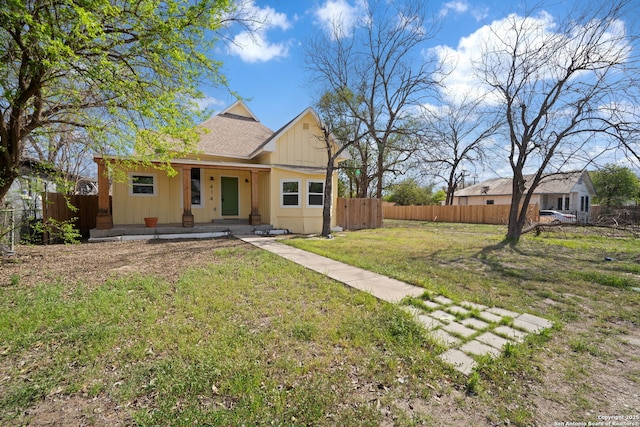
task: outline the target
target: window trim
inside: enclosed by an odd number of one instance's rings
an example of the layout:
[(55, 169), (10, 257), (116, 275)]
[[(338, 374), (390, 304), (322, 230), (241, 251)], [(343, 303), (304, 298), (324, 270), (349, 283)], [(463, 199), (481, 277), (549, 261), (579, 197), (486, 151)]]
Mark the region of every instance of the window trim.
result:
[[(280, 179), (280, 208), (301, 208), (301, 202), (302, 190), (301, 192), (302, 184), (301, 179)], [(289, 182), (296, 182), (298, 185), (298, 191), (294, 193), (293, 192), (287, 193), (284, 192), (284, 184)], [(293, 195), (297, 195), (297, 205), (284, 205), (284, 195)]]
[[(311, 208), (323, 208), (325, 200), (324, 201), (325, 181), (319, 180), (306, 180), (306, 188), (307, 192), (306, 197), (306, 207)], [(318, 183), (322, 185), (322, 192), (320, 193), (315, 192), (311, 193), (309, 185), (313, 183)], [(310, 196), (319, 194), (322, 198), (322, 203), (319, 205), (310, 203)]]
[[(153, 173), (137, 172), (128, 172), (128, 179), (129, 183), (128, 188), (129, 192), (129, 196), (136, 197), (156, 197), (158, 193), (158, 185), (157, 174)], [(135, 177), (151, 177), (153, 181), (151, 186), (153, 190), (153, 194), (145, 193), (138, 193), (134, 192), (134, 186), (142, 184), (134, 184), (133, 179)], [(141, 185), (149, 186), (145, 184)]]

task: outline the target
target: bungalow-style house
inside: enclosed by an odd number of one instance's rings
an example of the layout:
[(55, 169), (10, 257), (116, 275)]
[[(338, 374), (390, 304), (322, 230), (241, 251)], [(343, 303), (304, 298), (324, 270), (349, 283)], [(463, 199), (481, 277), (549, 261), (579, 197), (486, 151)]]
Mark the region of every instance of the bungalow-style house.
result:
[[(99, 210), (96, 230), (91, 237), (107, 237), (122, 234), (122, 230), (134, 226), (144, 227), (146, 217), (155, 217), (158, 221), (157, 232), (165, 226), (184, 232), (214, 224), (245, 224), (254, 226), (265, 225), (295, 233), (308, 234), (321, 232), (327, 155), (322, 135), (320, 118), (312, 108), (308, 108), (281, 128), (274, 132), (263, 125), (241, 100), (199, 125), (208, 131), (200, 136), (197, 155), (173, 159), (171, 164), (177, 175), (169, 176), (164, 170), (151, 167), (135, 167), (125, 170), (127, 182), (112, 182), (110, 209), (106, 162), (115, 162), (115, 158), (97, 156), (99, 184)], [(337, 173), (333, 177), (333, 188), (337, 188)], [(336, 194), (331, 205), (336, 206)], [(336, 225), (332, 214), (332, 228)], [(122, 168), (122, 164), (114, 163), (116, 167)]]
[[(571, 172), (550, 174), (545, 175), (539, 185), (534, 191), (530, 204), (538, 204), (541, 210), (555, 210), (563, 212), (576, 214), (580, 222), (588, 219), (588, 214), (591, 202), (596, 193), (588, 173), (584, 171)], [(512, 192), (512, 178), (495, 178), (455, 191), (453, 199), (453, 205), (473, 205), (510, 204)], [(524, 179), (528, 181), (534, 176), (528, 175)]]

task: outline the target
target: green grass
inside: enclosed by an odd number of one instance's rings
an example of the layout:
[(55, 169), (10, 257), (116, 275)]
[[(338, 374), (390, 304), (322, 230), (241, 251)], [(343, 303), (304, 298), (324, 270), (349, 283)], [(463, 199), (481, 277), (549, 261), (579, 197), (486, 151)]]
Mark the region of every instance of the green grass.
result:
[[(134, 277), (108, 282), (91, 290), (78, 283), (43, 283), (32, 288), (6, 287), (0, 295), (0, 337), (4, 380), (0, 395), (0, 419), (5, 423), (25, 421), (24, 410), (38, 404), (55, 389), (69, 395), (106, 396), (128, 409), (130, 421), (139, 425), (378, 425), (384, 419), (369, 391), (369, 384), (384, 384), (386, 389), (381, 401), (389, 404), (405, 395), (428, 395), (432, 391), (418, 378), (448, 378), (450, 370), (436, 359), (435, 344), (427, 339), (423, 330), (403, 311), (270, 254), (246, 246), (217, 254), (221, 262), (185, 272), (177, 283), (172, 284), (148, 277)], [(410, 383), (397, 383), (400, 374), (411, 379)]]
[[(610, 236), (608, 231), (580, 228), (544, 233), (539, 236), (525, 235), (517, 246), (503, 245), (504, 227), (393, 221), (386, 221), (383, 229), (343, 233), (332, 240), (296, 238), (288, 241), (291, 245), (421, 286), (431, 295), (442, 294), (457, 301), (465, 300), (540, 315), (556, 322), (556, 328), (541, 335), (531, 337), (523, 344), (508, 347), (501, 358), (484, 363), (464, 386), (468, 393), (477, 397), (493, 408), (491, 418), (497, 420), (509, 419), (514, 425), (529, 425), (541, 417), (527, 398), (529, 384), (539, 383), (538, 387), (553, 387), (545, 383), (543, 372), (550, 374), (557, 368), (564, 376), (562, 388), (573, 387), (574, 395), (568, 398), (563, 412), (581, 419), (583, 410), (596, 405), (597, 398), (586, 393), (582, 384), (588, 376), (599, 377), (595, 361), (615, 360), (629, 351), (618, 347), (626, 331), (637, 329), (640, 324), (640, 294), (628, 288), (640, 286), (639, 268), (640, 248), (636, 238), (624, 235)], [(420, 299), (412, 298), (403, 303), (422, 308)], [(559, 355), (549, 363), (548, 353)]]
[[(525, 237), (517, 247), (501, 245), (504, 227), (394, 222), (382, 229), (345, 233), (333, 239), (289, 238), (289, 244), (424, 287), (424, 298), (408, 298), (402, 303), (425, 308), (424, 301), (437, 295), (535, 314), (554, 320), (557, 326), (516, 345), (509, 345), (498, 359), (481, 359), (477, 372), (467, 379), (436, 358), (443, 351), (406, 312), (263, 251), (243, 245), (229, 249), (213, 249), (215, 262), (183, 271), (177, 283), (144, 276), (131, 276), (92, 287), (64, 280), (27, 287), (18, 278), (0, 292), (0, 424), (27, 424), (30, 411), (54, 393), (85, 398), (107, 398), (124, 409), (127, 425), (348, 425), (442, 425), (452, 408), (439, 409), (440, 399), (447, 399), (464, 411), (481, 412), (488, 422), (528, 426), (543, 416), (532, 399), (532, 389), (561, 402), (566, 419), (582, 419), (586, 407), (597, 412), (599, 403), (585, 386), (601, 362), (615, 364), (618, 358), (630, 359), (624, 343), (626, 334), (640, 326), (640, 294), (627, 289), (638, 284), (637, 269), (640, 247), (634, 239), (618, 235), (615, 239), (582, 230)], [(557, 377), (562, 385), (562, 396), (548, 382)], [(422, 411), (410, 410), (408, 402), (421, 402)], [(625, 377), (637, 383), (638, 373), (628, 372)]]

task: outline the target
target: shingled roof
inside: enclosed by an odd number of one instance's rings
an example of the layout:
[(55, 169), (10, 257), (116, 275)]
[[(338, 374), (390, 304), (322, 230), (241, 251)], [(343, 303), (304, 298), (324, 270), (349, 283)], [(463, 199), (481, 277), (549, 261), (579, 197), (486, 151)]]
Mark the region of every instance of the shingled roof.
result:
[[(574, 172), (558, 173), (545, 175), (538, 187), (534, 190), (534, 194), (568, 194), (583, 176), (586, 172), (576, 171)], [(466, 187), (455, 192), (454, 197), (485, 195), (489, 196), (512, 195), (512, 178), (495, 178), (470, 186)], [(525, 179), (528, 183), (533, 179), (533, 175), (526, 175)]]
[(199, 127), (209, 130), (201, 136), (198, 149), (208, 155), (239, 158), (250, 158), (251, 154), (274, 134), (272, 130), (261, 124), (241, 100), (230, 107), (199, 125)]

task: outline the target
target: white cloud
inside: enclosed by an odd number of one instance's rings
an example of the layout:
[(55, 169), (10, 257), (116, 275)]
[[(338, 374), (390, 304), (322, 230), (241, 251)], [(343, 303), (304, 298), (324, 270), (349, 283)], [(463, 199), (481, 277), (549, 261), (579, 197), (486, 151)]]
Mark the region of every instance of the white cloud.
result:
[(275, 58), (284, 57), (288, 56), (289, 50), (289, 42), (274, 43), (269, 41), (267, 36), (267, 32), (272, 29), (279, 29), (283, 31), (290, 29), (292, 25), (284, 13), (280, 13), (268, 6), (262, 8), (256, 5), (253, 0), (247, 0), (242, 3), (243, 16), (248, 17), (246, 21), (249, 29), (241, 32), (234, 37), (232, 43), (229, 47), (229, 52), (234, 55), (239, 56), (243, 61), (251, 63), (260, 62), (266, 62)]
[(314, 14), (318, 19), (321, 26), (330, 36), (340, 38), (351, 34), (353, 29), (365, 16), (366, 6), (366, 2), (362, 0), (357, 0), (353, 6), (346, 0), (327, 0), (323, 5), (316, 10)]
[(210, 96), (205, 96), (202, 98), (194, 99), (200, 111), (205, 111), (203, 110), (217, 107), (222, 107), (226, 105), (224, 101), (218, 99)]
[[(499, 102), (498, 98), (491, 93), (491, 89), (476, 77), (476, 67), (484, 61), (483, 53), (504, 51), (505, 46), (515, 46), (516, 37), (526, 35), (527, 41), (520, 40), (517, 44), (531, 52), (547, 43), (551, 37), (559, 37), (555, 32), (557, 28), (556, 23), (550, 14), (543, 12), (534, 17), (522, 17), (515, 14), (483, 26), (468, 36), (461, 38), (456, 48), (443, 45), (435, 47), (431, 51), (443, 66), (445, 72), (444, 77), (446, 90), (445, 95), (453, 101), (458, 101), (466, 97), (484, 97), (487, 102)], [(602, 48), (598, 53), (603, 59), (619, 53), (626, 48), (619, 44), (621, 30), (615, 24), (611, 29), (611, 36), (607, 36), (602, 43)], [(536, 70), (538, 79), (543, 80), (553, 76), (569, 58), (560, 52), (547, 65)], [(568, 40), (564, 45), (569, 53), (575, 45)], [(511, 58), (502, 58), (502, 64), (508, 64)], [(512, 29), (519, 28), (518, 34)]]
[(452, 11), (456, 13), (464, 13), (468, 11), (469, 5), (467, 1), (454, 0), (444, 4), (438, 14), (440, 18), (444, 18)]
[(488, 7), (478, 6), (471, 6), (468, 1), (464, 0), (454, 0), (443, 4), (442, 7), (438, 13), (438, 17), (442, 19), (446, 17), (451, 13), (458, 14), (470, 13), (475, 20), (479, 22), (487, 18), (488, 14)]

